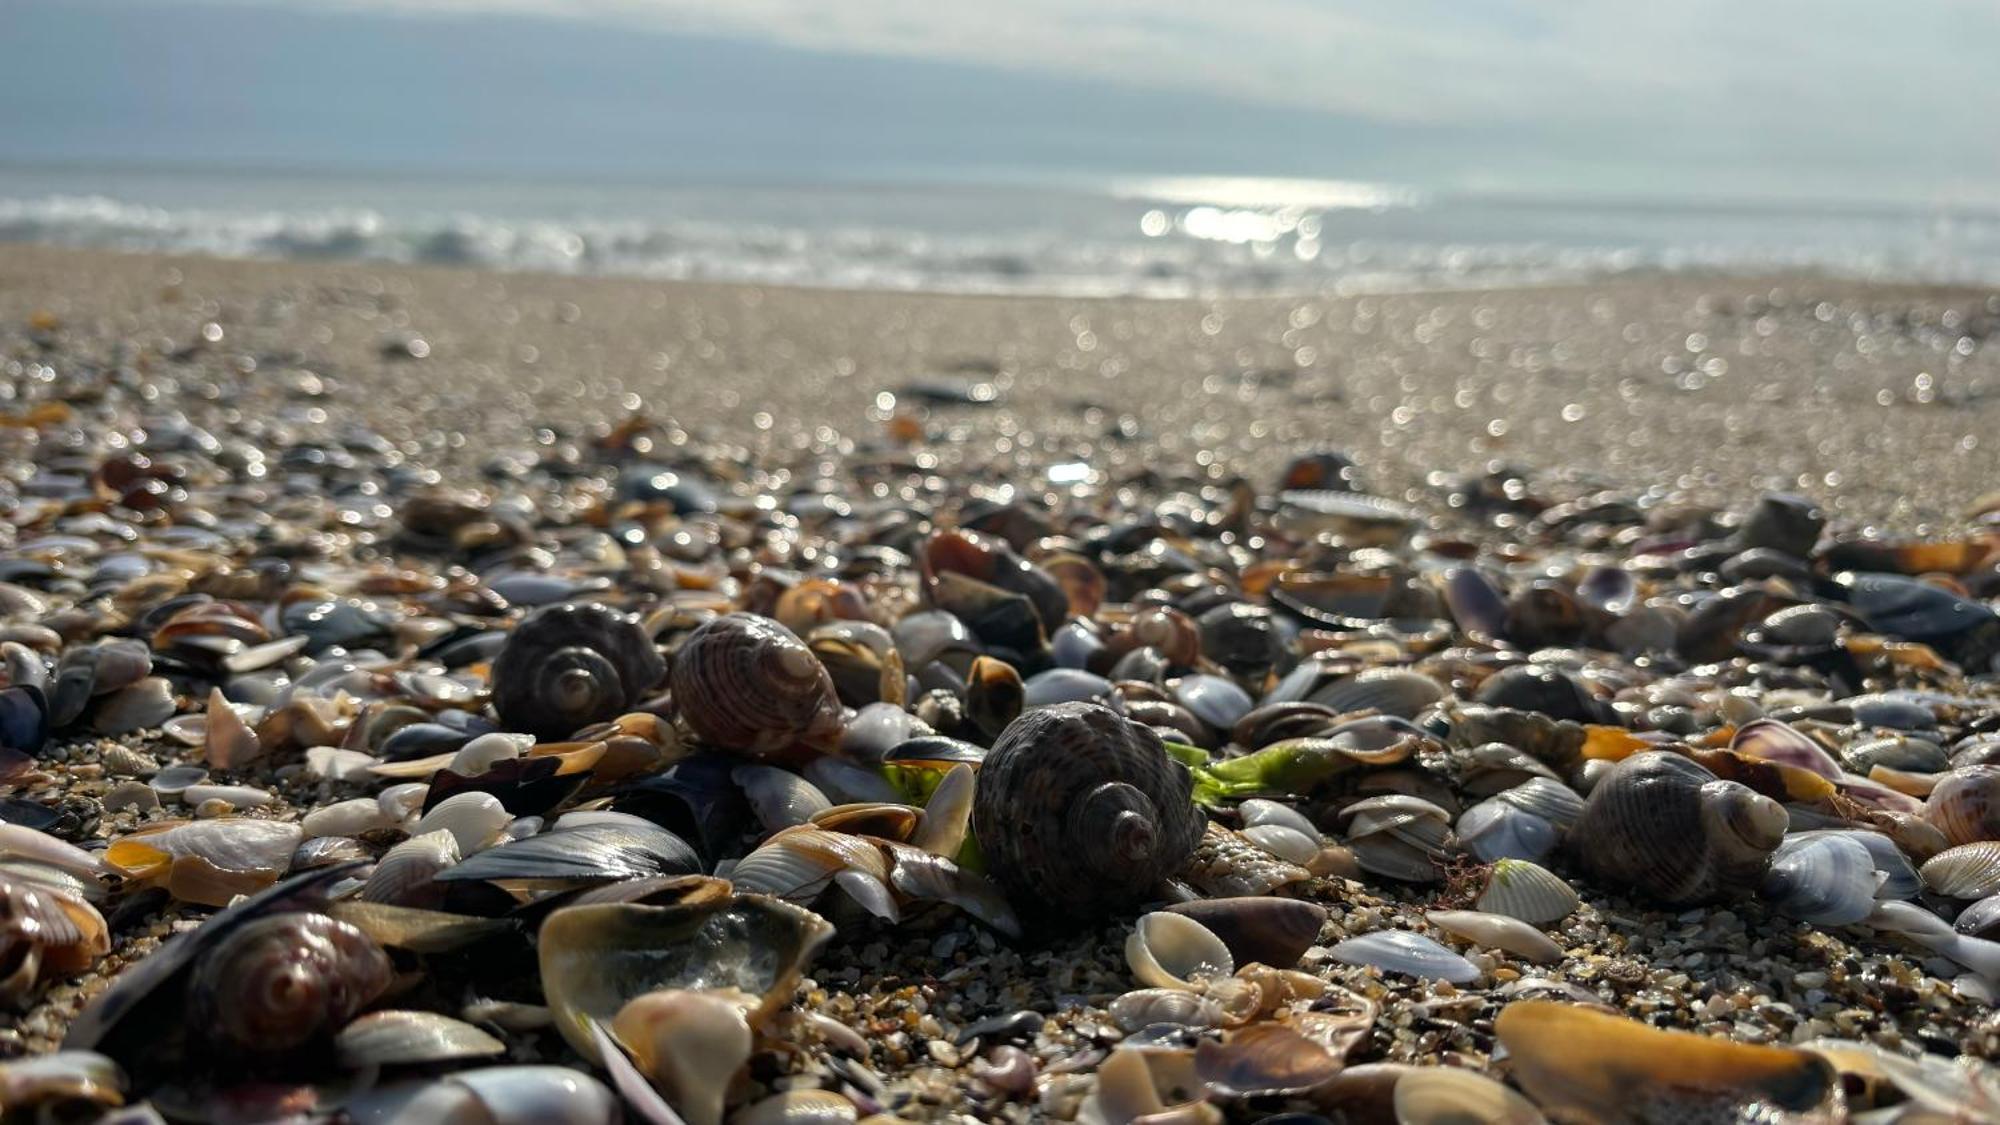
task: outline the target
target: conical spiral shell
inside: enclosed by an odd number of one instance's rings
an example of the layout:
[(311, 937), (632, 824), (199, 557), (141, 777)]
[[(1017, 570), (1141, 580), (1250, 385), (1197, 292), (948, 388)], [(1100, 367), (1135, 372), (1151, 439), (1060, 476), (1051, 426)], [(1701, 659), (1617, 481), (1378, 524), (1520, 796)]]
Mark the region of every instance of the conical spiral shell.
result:
[(984, 760), (974, 805), (973, 827), (991, 871), (1019, 901), (1033, 901), (1052, 917), (1097, 915), (1140, 900), (1152, 886), (1186, 862), (1200, 839), (1206, 820), (1191, 802), (1192, 779), (1184, 766), (1168, 757), (1157, 734), (1094, 703), (1068, 703), (1028, 711), (1007, 727)]
[(1722, 781), (1695, 761), (1670, 752), (1654, 751), (1635, 754), (1616, 765), (1593, 790), (1569, 839), (1583, 868), (1604, 882), (1636, 891), (1664, 905), (1682, 905), (1717, 899), (1755, 886), (1786, 829), (1788, 818), (1782, 806), (1738, 783)]
[(841, 730), (841, 707), (830, 674), (803, 641), (777, 621), (739, 612), (712, 619), (689, 635), (676, 653), (670, 678), (675, 703), (686, 723), (707, 743), (752, 757), (771, 756), (798, 745), (827, 749), (836, 744)]
[(665, 667), (650, 638), (628, 615), (595, 603), (568, 603), (544, 607), (529, 615), (516, 627), (494, 662), (491, 678), (494, 706), (510, 729), (528, 732), (544, 740), (559, 740), (591, 724), (614, 718), (632, 709), (661, 680)]

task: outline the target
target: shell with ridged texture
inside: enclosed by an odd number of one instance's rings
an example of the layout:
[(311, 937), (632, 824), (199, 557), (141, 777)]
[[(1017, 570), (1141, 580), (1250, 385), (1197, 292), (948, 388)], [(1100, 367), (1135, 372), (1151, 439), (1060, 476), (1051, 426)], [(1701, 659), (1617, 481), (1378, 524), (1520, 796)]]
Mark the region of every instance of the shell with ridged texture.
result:
[(769, 757), (799, 747), (829, 751), (837, 744), (842, 728), (841, 706), (830, 674), (804, 642), (778, 621), (749, 614), (735, 612), (709, 621), (690, 634), (677, 650), (669, 679), (678, 713), (704, 742), (750, 757)]
[(973, 828), (991, 871), (1018, 901), (1032, 901), (1052, 916), (1092, 916), (1134, 903), (1188, 860), (1203, 833), (1206, 819), (1191, 801), (1192, 779), (1186, 767), (1167, 756), (1158, 734), (1094, 703), (1068, 703), (1027, 711), (1004, 731), (983, 762), (974, 803)]

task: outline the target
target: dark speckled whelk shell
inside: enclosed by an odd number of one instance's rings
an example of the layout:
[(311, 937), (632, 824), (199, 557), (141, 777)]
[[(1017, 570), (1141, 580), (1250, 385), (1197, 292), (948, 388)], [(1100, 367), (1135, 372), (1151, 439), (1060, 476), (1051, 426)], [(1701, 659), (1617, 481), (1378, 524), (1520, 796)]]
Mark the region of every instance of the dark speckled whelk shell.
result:
[(674, 702), (681, 716), (702, 740), (718, 748), (753, 757), (772, 756), (798, 746), (827, 751), (837, 743), (841, 730), (841, 706), (830, 674), (803, 641), (776, 620), (743, 613), (730, 613), (706, 623), (689, 635), (675, 654), (670, 679)]
[(1579, 863), (1591, 876), (1664, 905), (1684, 905), (1716, 900), (1756, 886), (1789, 822), (1783, 806), (1735, 782), (1723, 781), (1691, 759), (1664, 750), (1634, 754), (1619, 763), (1593, 789), (1568, 839)]
[(531, 613), (516, 627), (493, 664), (491, 679), (494, 706), (508, 729), (527, 732), (542, 740), (559, 740), (580, 729), (631, 711), (662, 679), (666, 668), (650, 638), (628, 615), (592, 602), (548, 606)]
[(1206, 819), (1191, 801), (1192, 778), (1184, 766), (1168, 757), (1157, 734), (1095, 703), (1068, 703), (1027, 711), (1005, 730), (988, 753), (979, 778), (972, 824), (990, 871), (1020, 904), (1033, 904), (1038, 915), (1051, 922), (1100, 915), (1140, 901), (1164, 878), (1187, 862), (1203, 832)]

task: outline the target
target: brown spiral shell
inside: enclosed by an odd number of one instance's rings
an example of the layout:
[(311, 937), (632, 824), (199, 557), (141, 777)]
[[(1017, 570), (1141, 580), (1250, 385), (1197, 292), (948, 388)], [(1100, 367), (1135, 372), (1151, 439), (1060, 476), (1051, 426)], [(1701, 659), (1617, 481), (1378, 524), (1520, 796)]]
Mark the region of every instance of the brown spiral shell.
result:
[(596, 603), (567, 603), (543, 607), (526, 616), (514, 630), (494, 662), (491, 676), (494, 706), (506, 726), (552, 742), (579, 730), (630, 711), (660, 682), (666, 668), (649, 636), (629, 615)]
[(1724, 781), (1693, 760), (1669, 751), (1635, 753), (1617, 764), (1592, 791), (1569, 837), (1582, 868), (1605, 883), (1639, 892), (1662, 904), (1681, 905), (1715, 900), (1756, 885), (1788, 825), (1784, 807), (1737, 782)]
[(223, 1047), (264, 1054), (283, 1052), (324, 1037), (339, 1029), (387, 988), (393, 971), (386, 953), (357, 927), (317, 913), (288, 913), (248, 921), (209, 951), (194, 969), (189, 985), (193, 1026)]
[(1926, 799), (1924, 818), (1942, 832), (1951, 844), (1958, 845), (2000, 838), (2000, 766), (1972, 765), (1955, 769), (1945, 774)]
[(704, 742), (751, 757), (769, 757), (797, 747), (826, 751), (836, 745), (842, 725), (841, 707), (831, 676), (813, 652), (790, 630), (773, 619), (735, 612), (709, 621), (690, 634), (676, 652), (669, 680), (678, 713)]
[(991, 871), (1018, 901), (1033, 903), (1049, 917), (1098, 915), (1141, 900), (1162, 879), (1186, 863), (1202, 835), (1206, 819), (1191, 801), (1192, 779), (1185, 766), (1167, 756), (1158, 734), (1098, 704), (1077, 702), (1028, 710), (1006, 728), (986, 756), (978, 781), (972, 824)]

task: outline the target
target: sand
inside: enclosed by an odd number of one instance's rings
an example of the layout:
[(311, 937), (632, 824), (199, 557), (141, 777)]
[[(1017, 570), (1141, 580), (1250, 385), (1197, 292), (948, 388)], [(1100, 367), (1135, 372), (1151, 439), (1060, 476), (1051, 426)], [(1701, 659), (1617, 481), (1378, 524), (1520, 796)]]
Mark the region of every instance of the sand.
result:
[[(754, 450), (880, 438), (887, 398), (921, 379), (984, 383), (995, 392), (990, 406), (936, 411), (932, 429), (950, 438), (940, 466), (1001, 476), (1009, 449), (1060, 440), (1115, 474), (1150, 464), (1203, 462), (1214, 475), (1244, 474), (1261, 483), (1294, 450), (1328, 444), (1355, 455), (1375, 490), (1391, 494), (1502, 462), (1613, 489), (1682, 488), (1693, 500), (1726, 505), (1764, 488), (1805, 491), (1848, 521), (1880, 520), (1902, 529), (1961, 518), (1975, 499), (2000, 486), (2000, 292), (1975, 289), (1876, 285), (1819, 278), (1629, 277), (1576, 286), (1371, 296), (1188, 300), (973, 297), (523, 275), (371, 264), (253, 263), (8, 246), (0, 251), (0, 319), (17, 323), (42, 309), (90, 332), (101, 364), (200, 344), (210, 323), (269, 372), (304, 367), (344, 388), (339, 401), (431, 463), (476, 465), (497, 451), (532, 443), (537, 426), (602, 424), (636, 407)], [(386, 359), (383, 346), (419, 340), (427, 359)]]

